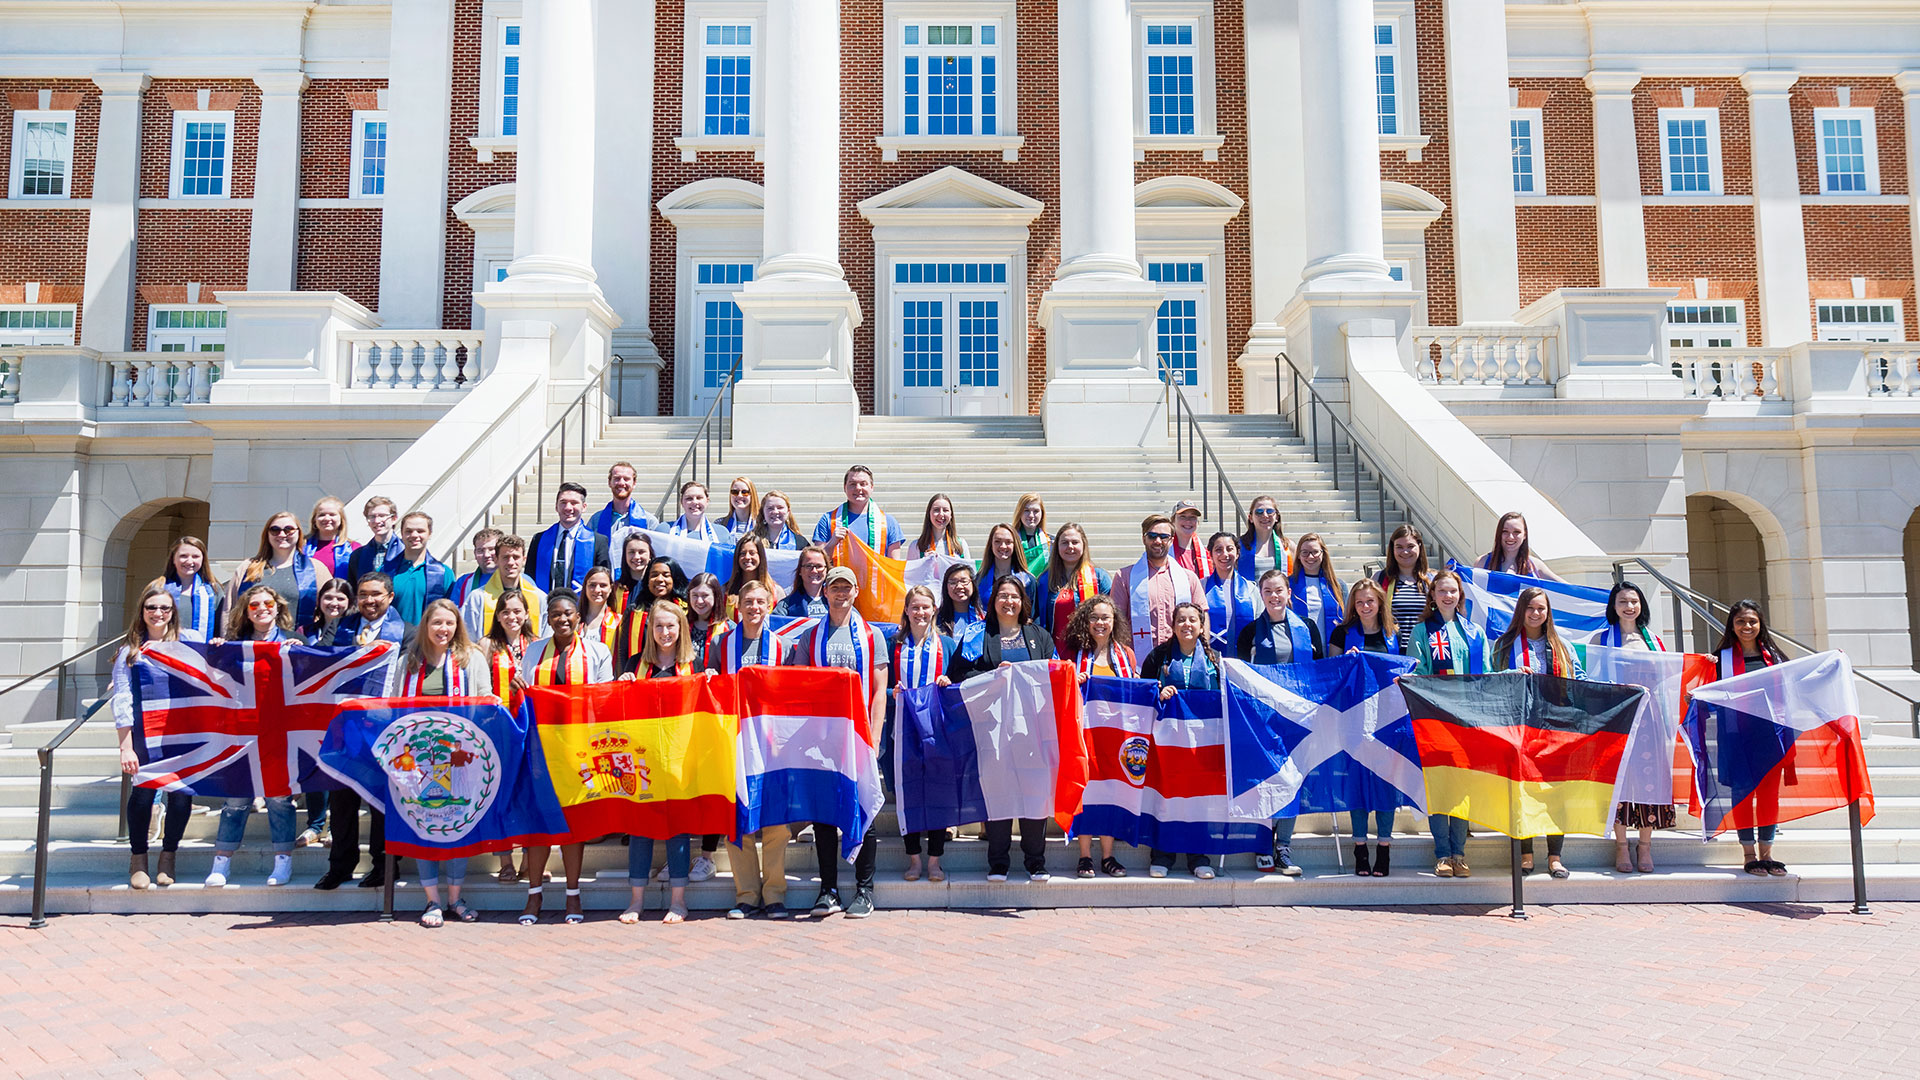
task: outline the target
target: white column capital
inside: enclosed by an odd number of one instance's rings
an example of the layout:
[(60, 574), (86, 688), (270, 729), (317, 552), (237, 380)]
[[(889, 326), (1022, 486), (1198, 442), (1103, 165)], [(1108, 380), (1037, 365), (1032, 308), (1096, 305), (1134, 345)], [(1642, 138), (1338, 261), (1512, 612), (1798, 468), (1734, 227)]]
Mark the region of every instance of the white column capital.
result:
[(1894, 76), (1895, 86), (1908, 98), (1920, 96), (1920, 70), (1906, 70), (1898, 73)]
[(1786, 96), (1800, 79), (1800, 73), (1796, 71), (1766, 70), (1757, 70), (1747, 72), (1740, 76), (1740, 82), (1751, 97), (1766, 96)]
[(1597, 70), (1589, 72), (1582, 80), (1595, 97), (1629, 95), (1642, 79), (1642, 75), (1639, 71)]
[(296, 96), (304, 92), (311, 81), (304, 72), (291, 71), (289, 72), (264, 72), (255, 74), (252, 80), (265, 96)]
[(150, 87), (151, 79), (145, 72), (116, 71), (95, 73), (90, 77), (105, 97), (141, 96)]

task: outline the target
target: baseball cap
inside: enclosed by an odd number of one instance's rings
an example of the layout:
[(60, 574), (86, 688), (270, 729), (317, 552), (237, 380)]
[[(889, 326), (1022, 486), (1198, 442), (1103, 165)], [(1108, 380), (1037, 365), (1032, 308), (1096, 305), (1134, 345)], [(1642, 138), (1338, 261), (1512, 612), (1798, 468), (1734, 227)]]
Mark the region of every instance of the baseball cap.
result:
[(828, 572), (824, 584), (829, 585), (843, 581), (857, 587), (858, 579), (853, 570), (845, 566), (833, 566)]
[(1173, 517), (1177, 517), (1182, 513), (1190, 511), (1197, 514), (1202, 512), (1200, 507), (1193, 500), (1181, 500), (1175, 504), (1170, 514)]

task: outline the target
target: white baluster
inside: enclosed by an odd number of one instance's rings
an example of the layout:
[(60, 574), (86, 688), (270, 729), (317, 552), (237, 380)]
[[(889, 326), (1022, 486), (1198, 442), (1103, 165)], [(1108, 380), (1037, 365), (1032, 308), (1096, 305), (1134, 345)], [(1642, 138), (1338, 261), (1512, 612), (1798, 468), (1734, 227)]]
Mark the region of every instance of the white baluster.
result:
[(17, 400), (18, 390), (17, 366), (20, 360), (15, 356), (0, 357), (0, 403), (12, 403)]
[(431, 390), (439, 390), (449, 387), (449, 378), (447, 370), (451, 358), (452, 346), (445, 340), (434, 338), (423, 342), (427, 350), (427, 359), (432, 365), (431, 377), (425, 377), (427, 388)]
[(350, 347), (349, 388), (363, 388), (371, 385), (372, 371), (369, 356), (370, 343), (365, 341), (352, 341)]
[(391, 340), (382, 339), (376, 342), (378, 349), (376, 356), (373, 385), (378, 388), (391, 388), (397, 384), (399, 366), (398, 368), (397, 343)]

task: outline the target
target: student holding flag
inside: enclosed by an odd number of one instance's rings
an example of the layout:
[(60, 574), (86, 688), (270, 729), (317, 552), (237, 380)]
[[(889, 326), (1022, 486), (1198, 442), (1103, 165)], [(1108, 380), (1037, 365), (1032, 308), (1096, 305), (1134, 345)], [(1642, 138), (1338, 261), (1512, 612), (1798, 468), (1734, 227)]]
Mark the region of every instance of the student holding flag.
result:
[(499, 530), (488, 526), (476, 532), (472, 540), (473, 553), (476, 569), (458, 577), (449, 589), (448, 597), (457, 607), (461, 607), (474, 589), (484, 587), (495, 572), (497, 544), (504, 534)]
[[(386, 683), (381, 696), (391, 698), (451, 697), (485, 696), (492, 684), (484, 654), (469, 639), (458, 609), (444, 597), (427, 604), (419, 628), (399, 657), (388, 666)], [(447, 902), (461, 922), (475, 922), (479, 916), (459, 897), (466, 876), (467, 858), (416, 859), (427, 903), (419, 921), (424, 928), (440, 927), (445, 917), (439, 894), (441, 876), (446, 876)]]
[(539, 614), (546, 606), (547, 594), (527, 580), (524, 575), (527, 553), (527, 542), (519, 536), (501, 536), (496, 545), (495, 571), (483, 584), (474, 588), (460, 607), (471, 638), (488, 637), (497, 606), (501, 598), (510, 594), (519, 594), (529, 614), (527, 633), (533, 638), (541, 634)]
[(363, 518), (372, 534), (372, 540), (352, 552), (344, 575), (351, 585), (357, 586), (359, 579), (370, 572), (391, 573), (391, 564), (398, 562), (402, 556), (402, 542), (396, 530), (399, 520), (399, 512), (395, 503), (385, 496), (374, 495), (363, 504)]
[[(252, 586), (239, 598), (225, 635), (228, 641), (284, 642), (296, 640), (291, 609), (273, 587), (264, 584)], [(221, 807), (211, 870), (204, 883), (207, 888), (225, 888), (230, 876), (232, 855), (241, 846), (254, 801), (245, 797), (227, 797)], [(265, 802), (274, 859), (267, 885), (283, 886), (291, 880), (291, 855), (295, 842), (296, 812), (291, 795), (266, 797)]]
[[(1291, 560), (1297, 556), (1297, 548), (1288, 542), (1275, 498), (1264, 494), (1256, 497), (1249, 508), (1245, 529), (1238, 539), (1239, 573), (1250, 582), (1269, 569), (1291, 570)], [(1300, 543), (1305, 544), (1305, 536)]]
[[(133, 744), (133, 729), (142, 709), (138, 681), (132, 666), (140, 662), (147, 644), (204, 639), (198, 632), (182, 626), (179, 604), (166, 584), (157, 580), (148, 584), (137, 601), (137, 610), (112, 665), (110, 707), (117, 734), (121, 772), (129, 777), (139, 773), (141, 762)], [(141, 891), (156, 883), (163, 887), (173, 885), (176, 856), (192, 811), (191, 795), (184, 791), (166, 792), (162, 848), (156, 873), (149, 877), (148, 853), (153, 805), (161, 793), (154, 788), (132, 787), (126, 805), (127, 825), (131, 848), (129, 887)]]
[[(870, 731), (880, 731), (884, 720), (889, 663), (881, 634), (853, 610), (858, 591), (857, 577), (849, 567), (836, 566), (827, 571), (824, 587), (827, 615), (801, 635), (784, 658), (787, 666), (837, 667), (858, 672), (869, 707)], [(845, 911), (849, 918), (867, 918), (874, 911), (875, 839), (870, 825), (854, 861), (856, 894), (851, 903), (842, 906), (838, 889), (840, 830), (834, 823), (812, 822), (821, 885), (810, 914), (817, 919)], [(858, 466), (847, 475), (850, 489), (855, 471), (866, 472)]]
[(1344, 616), (1342, 604), (1343, 591), (1322, 538), (1316, 533), (1307, 533), (1300, 538), (1293, 551), (1293, 569), (1288, 575), (1292, 609), (1304, 619), (1319, 629), (1324, 640)]
[[(620, 681), (691, 676), (699, 670), (684, 608), (673, 600), (655, 599), (648, 614), (646, 640), (633, 670), (617, 676)], [(684, 833), (666, 839), (666, 868), (670, 892), (669, 905), (662, 922), (669, 924), (683, 923), (688, 914), (684, 891), (690, 879), (690, 837)], [(630, 903), (618, 918), (622, 924), (637, 924), (644, 909), (645, 888), (651, 873), (655, 842), (652, 837), (633, 834), (628, 835)]]
[[(1082, 603), (1067, 622), (1056, 646), (1062, 658), (1073, 665), (1083, 689), (1090, 677), (1135, 678), (1136, 672), (1135, 657), (1126, 645), (1116, 641), (1117, 609), (1110, 597), (1095, 596)], [(1125, 877), (1127, 872), (1113, 855), (1114, 836), (1100, 836), (1102, 858), (1099, 871), (1111, 877)], [(1075, 874), (1082, 878), (1092, 878), (1096, 873), (1091, 851), (1091, 836), (1078, 836), (1079, 858)]]
[(332, 576), (326, 569), (301, 551), (300, 525), (291, 511), (281, 511), (271, 516), (263, 527), (255, 556), (245, 563), (230, 581), (224, 606), (229, 613), (235, 611), (241, 596), (254, 586), (264, 585), (277, 593), (290, 611), (294, 626), (303, 628), (312, 624), (318, 587)]
[(998, 580), (1016, 580), (1025, 590), (1032, 587), (1033, 577), (1024, 561), (1024, 551), (1012, 526), (1004, 522), (991, 527), (986, 543), (977, 583), (979, 594), (983, 597), (990, 597)]
[(1046, 530), (1046, 514), (1043, 499), (1038, 493), (1030, 492), (1021, 495), (1017, 501), (1013, 522), (1023, 557), (1021, 561), (1031, 574), (1048, 564), (1053, 539)]
[[(481, 642), (488, 668), (490, 692), (510, 711), (518, 711), (522, 699), (520, 673), (526, 648), (534, 638), (526, 631), (532, 620), (525, 595), (516, 591), (504, 594), (495, 607), (492, 628)], [(500, 866), (495, 879), (501, 883), (512, 883), (519, 879), (512, 849), (499, 852)]]
[(642, 577), (642, 592), (630, 601), (623, 615), (611, 656), (615, 671), (621, 673), (635, 673), (641, 654), (648, 640), (647, 628), (654, 606), (661, 600), (681, 606), (684, 597), (685, 581), (676, 563), (666, 556), (655, 556), (649, 563)]
[(730, 482), (729, 491), (728, 513), (719, 523), (720, 528), (729, 533), (736, 540), (752, 533), (757, 523), (759, 500), (754, 484), (746, 476), (737, 476)]
[(1112, 575), (1094, 565), (1084, 528), (1077, 523), (1069, 522), (1062, 525), (1054, 536), (1050, 553), (1033, 591), (1036, 620), (1051, 634), (1063, 630), (1074, 613), (1089, 599), (1108, 592), (1112, 586)]
[[(1495, 642), (1492, 649), (1492, 671), (1531, 671), (1580, 680), (1586, 675), (1554, 627), (1550, 601), (1544, 589), (1529, 586), (1520, 592), (1516, 601), (1516, 615), (1506, 631)], [(1550, 834), (1546, 837), (1550, 876), (1562, 881), (1571, 875), (1561, 861), (1565, 834)], [(1531, 874), (1534, 868), (1532, 839), (1522, 839), (1522, 874)]]
[(755, 530), (771, 550), (800, 550), (805, 544), (803, 538), (791, 529), (792, 510), (790, 500), (783, 492), (771, 489), (760, 497), (759, 523)]
[(171, 547), (162, 580), (180, 612), (180, 628), (199, 634), (202, 641), (221, 636), (224, 596), (211, 574), (205, 541), (193, 536), (181, 536)]
[(1403, 524), (1394, 530), (1390, 538), (1387, 565), (1376, 579), (1390, 597), (1390, 608), (1397, 622), (1408, 626), (1418, 621), (1424, 609), (1430, 574), (1424, 538), (1412, 524)]
[(1142, 521), (1143, 555), (1134, 565), (1115, 573), (1110, 591), (1121, 619), (1120, 632), (1136, 656), (1142, 656), (1173, 636), (1172, 615), (1176, 604), (1204, 600), (1204, 591), (1196, 574), (1170, 559), (1175, 537), (1172, 518), (1154, 513)]
[[(1716, 651), (1720, 679), (1779, 664), (1785, 660), (1784, 654), (1776, 647), (1759, 606), (1752, 600), (1744, 599), (1732, 605)], [(1786, 876), (1785, 864), (1771, 858), (1777, 825), (1767, 824), (1756, 828), (1740, 827), (1737, 831), (1745, 859), (1744, 871), (1755, 876)], [(1758, 807), (1778, 807), (1780, 773), (1769, 776), (1755, 797)], [(1792, 773), (1791, 757), (1784, 772)]]
[(527, 574), (536, 588), (549, 595), (562, 587), (577, 593), (589, 568), (609, 563), (608, 551), (584, 520), (584, 508), (587, 492), (583, 485), (569, 481), (560, 484), (555, 499), (556, 521), (534, 537), (528, 551)]
[[(735, 904), (727, 913), (728, 919), (743, 919), (758, 915), (772, 920), (790, 917), (784, 902), (787, 886), (785, 865), (792, 827), (783, 824), (764, 826), (727, 847), (734, 880)], [(780, 666), (784, 654), (768, 623), (775, 595), (767, 581), (750, 578), (742, 584), (735, 598), (736, 622), (721, 632), (709, 654), (708, 669), (721, 674), (733, 674), (751, 666)]]
[(1479, 564), (1481, 569), (1565, 583), (1563, 579), (1544, 562), (1532, 556), (1528, 540), (1528, 528), (1524, 517), (1519, 511), (1511, 511), (1502, 515), (1496, 525), (1496, 538), (1493, 550), (1483, 557)]
[(828, 604), (824, 594), (824, 590), (832, 560), (824, 546), (810, 544), (800, 550), (791, 587), (780, 605), (780, 614), (797, 618), (817, 618), (826, 616)]
[[(550, 634), (529, 646), (514, 689), (590, 684), (613, 681), (612, 659), (603, 645), (580, 634), (578, 602), (572, 590), (562, 589), (549, 596), (546, 613)], [(528, 884), (526, 906), (517, 921), (522, 925), (535, 925), (541, 912), (545, 869), (551, 850), (549, 845), (532, 845), (527, 848), (524, 877)], [(585, 843), (562, 844), (562, 854), (566, 883), (566, 924), (584, 923), (579, 887)]]
[(352, 553), (360, 546), (343, 536), (345, 513), (343, 502), (330, 494), (318, 500), (310, 512), (309, 527), (303, 541), (303, 552), (327, 568), (334, 577), (344, 576), (349, 565)]
[(1236, 648), (1240, 629), (1251, 624), (1261, 610), (1262, 604), (1254, 583), (1236, 572), (1239, 550), (1236, 538), (1229, 532), (1221, 531), (1214, 534), (1207, 542), (1213, 573), (1204, 579), (1209, 634), (1214, 647), (1232, 650)]
[[(1622, 581), (1612, 586), (1607, 605), (1607, 625), (1588, 637), (1588, 644), (1634, 651), (1665, 652), (1667, 647), (1662, 639), (1649, 628), (1651, 609), (1644, 592), (1635, 583)], [(1616, 872), (1633, 872), (1637, 863), (1630, 858), (1626, 829), (1638, 828), (1638, 869), (1642, 872), (1653, 872), (1652, 833), (1655, 829), (1673, 829), (1677, 823), (1677, 811), (1672, 803), (1659, 804), (1624, 802), (1617, 805), (1614, 820), (1616, 851)]]
[(840, 506), (823, 514), (817, 523), (812, 536), (813, 543), (830, 547), (849, 531), (861, 537), (874, 552), (897, 558), (906, 541), (896, 520), (879, 509), (872, 499), (874, 480), (871, 470), (863, 465), (853, 465), (843, 475), (843, 489), (847, 499)]
[[(1159, 701), (1166, 702), (1179, 691), (1217, 692), (1220, 688), (1220, 656), (1204, 638), (1207, 616), (1205, 610), (1192, 601), (1177, 604), (1173, 614), (1173, 637), (1152, 650), (1141, 663), (1141, 677), (1160, 682)], [(1195, 878), (1206, 880), (1216, 877), (1209, 854), (1192, 852), (1169, 852), (1154, 848), (1150, 855), (1150, 877), (1165, 878), (1176, 854), (1186, 854), (1188, 869)], [(1270, 571), (1279, 576), (1283, 580), (1283, 571)]]
[[(1049, 633), (1032, 622), (1027, 588), (1013, 577), (1001, 577), (994, 585), (987, 604), (987, 626), (979, 658), (961, 658), (955, 665), (954, 681), (962, 682), (990, 674), (1005, 665), (1023, 661), (1052, 659), (1055, 647)], [(1023, 863), (1031, 883), (1045, 883), (1051, 879), (1045, 864), (1046, 818), (1019, 818)], [(1006, 882), (1010, 864), (1013, 818), (986, 821), (984, 831), (988, 849), (988, 882)]]
[[(1487, 644), (1483, 631), (1463, 617), (1464, 584), (1458, 574), (1444, 569), (1431, 578), (1423, 617), (1408, 633), (1408, 654), (1419, 660), (1415, 675), (1485, 674)], [(1464, 855), (1469, 823), (1463, 818), (1442, 814), (1430, 814), (1429, 826), (1435, 849), (1435, 875), (1441, 877), (1471, 877), (1471, 871)]]
[[(1292, 595), (1284, 569), (1275, 568), (1264, 571), (1258, 583), (1263, 609), (1238, 635), (1235, 652), (1240, 659), (1256, 665), (1278, 665), (1322, 659), (1327, 651), (1318, 628), (1291, 611)], [(1284, 876), (1301, 876), (1302, 870), (1291, 862), (1290, 845), (1297, 821), (1294, 816), (1278, 816), (1273, 819), (1274, 837), (1272, 854), (1256, 855), (1255, 870), (1280, 873)]]
[(923, 527), (917, 540), (910, 544), (904, 557), (909, 560), (943, 554), (965, 558), (970, 554), (966, 542), (961, 538), (950, 499), (947, 495), (937, 493), (929, 499), (923, 519)]
[[(907, 590), (903, 606), (903, 618), (893, 646), (889, 677), (893, 693), (888, 702), (887, 730), (881, 741), (881, 766), (890, 790), (893, 778), (892, 743), (894, 739), (898, 698), (905, 691), (929, 685), (950, 685), (949, 673), (955, 662), (956, 643), (939, 632), (935, 624), (936, 606), (933, 590), (919, 584)], [(909, 863), (902, 876), (905, 881), (919, 881), (922, 871), (921, 848), (925, 841), (928, 879), (938, 883), (947, 877), (939, 862), (949, 836), (946, 829), (907, 832), (903, 839)]]

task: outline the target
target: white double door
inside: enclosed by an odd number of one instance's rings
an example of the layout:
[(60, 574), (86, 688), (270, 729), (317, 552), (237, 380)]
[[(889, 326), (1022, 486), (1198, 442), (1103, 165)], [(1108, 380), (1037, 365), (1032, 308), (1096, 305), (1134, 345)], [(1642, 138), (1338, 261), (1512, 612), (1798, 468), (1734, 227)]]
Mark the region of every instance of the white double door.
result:
[(894, 414), (922, 416), (1001, 416), (1012, 411), (1013, 374), (1009, 362), (1014, 328), (1009, 325), (1010, 301), (1006, 290), (895, 290), (893, 297)]

